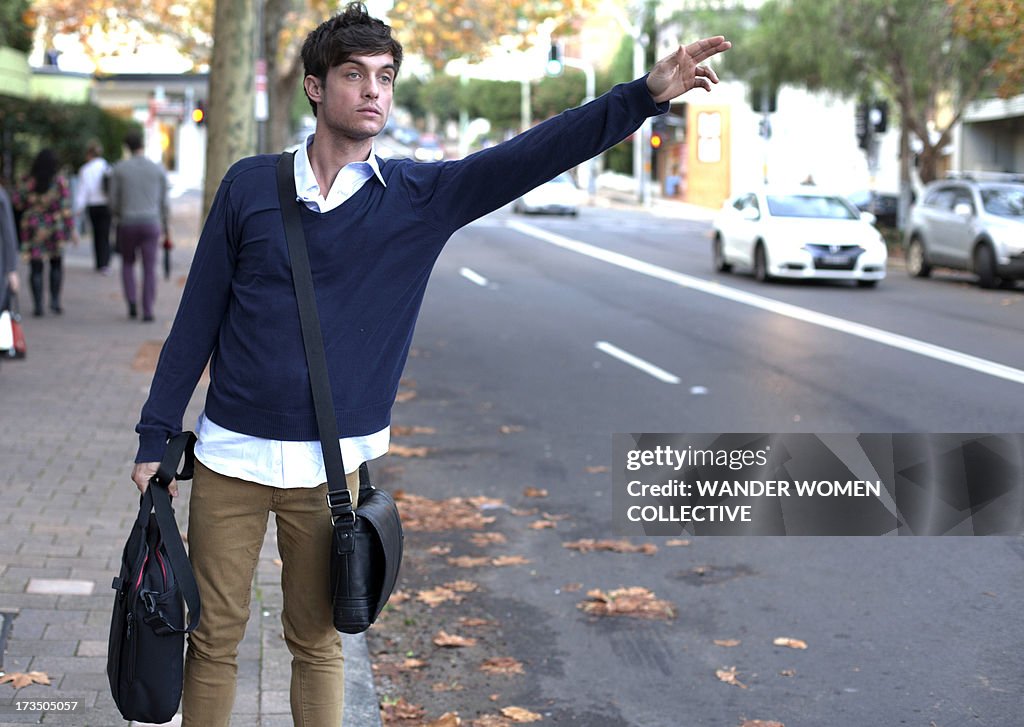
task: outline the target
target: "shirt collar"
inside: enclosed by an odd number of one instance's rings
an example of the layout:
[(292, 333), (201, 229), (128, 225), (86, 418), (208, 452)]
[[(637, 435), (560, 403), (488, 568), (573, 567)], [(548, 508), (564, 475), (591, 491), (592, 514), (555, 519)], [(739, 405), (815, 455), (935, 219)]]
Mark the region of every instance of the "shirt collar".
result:
[[(316, 200), (320, 195), (320, 189), (308, 157), (308, 147), (313, 141), (315, 133), (311, 133), (306, 138), (301, 150), (297, 150), (294, 160), (294, 173), (296, 190), (299, 198), (306, 201)], [(370, 154), (367, 160), (360, 162), (354, 162), (345, 166), (356, 166), (361, 165), (369, 169), (385, 188), (386, 183), (381, 173), (375, 151), (375, 146), (371, 146)]]

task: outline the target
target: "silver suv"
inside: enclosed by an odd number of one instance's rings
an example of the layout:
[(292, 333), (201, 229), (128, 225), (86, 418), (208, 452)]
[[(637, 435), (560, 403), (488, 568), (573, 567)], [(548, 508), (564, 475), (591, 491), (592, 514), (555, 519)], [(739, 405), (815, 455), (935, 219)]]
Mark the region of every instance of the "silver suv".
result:
[(1012, 286), (1014, 279), (1024, 278), (1024, 177), (1011, 175), (986, 175), (978, 174), (932, 182), (925, 187), (922, 200), (912, 208), (905, 241), (907, 268), (910, 276), (927, 277), (934, 265), (975, 272), (980, 287), (991, 288), (1003, 283)]

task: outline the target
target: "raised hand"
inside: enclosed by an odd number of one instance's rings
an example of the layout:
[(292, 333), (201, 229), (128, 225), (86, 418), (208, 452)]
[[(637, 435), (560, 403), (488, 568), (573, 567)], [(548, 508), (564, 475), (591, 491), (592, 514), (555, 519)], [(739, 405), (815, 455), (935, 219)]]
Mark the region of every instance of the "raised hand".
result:
[(710, 92), (712, 84), (718, 83), (719, 80), (713, 69), (699, 64), (711, 57), (730, 49), (732, 44), (721, 35), (696, 41), (686, 46), (679, 46), (678, 50), (657, 62), (648, 75), (647, 86), (654, 100), (659, 103), (675, 98), (696, 87), (701, 87)]

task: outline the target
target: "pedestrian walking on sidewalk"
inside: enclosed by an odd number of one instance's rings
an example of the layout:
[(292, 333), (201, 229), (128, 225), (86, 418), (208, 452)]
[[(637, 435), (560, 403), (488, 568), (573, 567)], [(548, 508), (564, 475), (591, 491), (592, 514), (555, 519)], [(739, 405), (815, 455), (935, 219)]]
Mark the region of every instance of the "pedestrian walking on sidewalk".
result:
[(44, 263), (49, 259), (50, 310), (58, 315), (62, 313), (61, 297), (63, 280), (63, 248), (68, 241), (78, 244), (78, 235), (74, 226), (69, 181), (59, 171), (58, 158), (52, 149), (44, 148), (36, 155), (29, 174), (14, 191), (12, 198), (14, 206), (20, 213), (20, 235), (22, 252), (28, 256), (30, 267), (30, 284), (34, 302), (33, 316), (42, 316), (44, 312)]
[(74, 211), (76, 216), (86, 212), (89, 218), (92, 232), (96, 272), (108, 275), (111, 255), (110, 240), (111, 216), (107, 195), (111, 166), (103, 156), (103, 149), (99, 140), (93, 139), (88, 142), (86, 149), (87, 161), (79, 170), (75, 196)]
[(122, 282), (129, 318), (138, 318), (138, 299), (135, 266), (136, 258), (142, 259), (142, 319), (146, 322), (154, 321), (153, 308), (156, 296), (158, 259), (161, 240), (168, 236), (168, 185), (166, 175), (162, 167), (144, 156), (141, 132), (133, 130), (126, 135), (125, 144), (132, 156), (115, 164), (110, 174), (109, 197), (111, 214), (115, 223), (118, 250), (122, 259)]
[[(211, 378), (204, 410), (197, 424), (196, 470), (191, 493), (188, 542), (203, 605), (202, 623), (188, 639), (183, 704), (184, 727), (228, 726), (235, 692), (237, 647), (247, 624), (252, 581), (270, 511), (275, 513), (282, 561), (283, 633), (292, 655), (291, 707), (295, 725), (326, 727), (341, 724), (343, 689), (341, 643), (332, 623), (328, 568), (333, 526), (325, 500), (327, 488), (276, 183), (277, 154), (239, 160), (225, 175), (204, 225), (177, 315), (162, 352), (137, 430), (140, 442), (132, 479), (143, 492), (171, 436), (180, 432), (185, 408), (212, 355)], [(292, 169), (314, 282), (349, 487), (356, 502), (358, 466), (388, 451), (390, 415), (428, 277), (439, 253), (454, 231), (626, 138), (649, 117), (667, 111), (669, 100), (695, 87), (709, 89), (718, 77), (698, 63), (731, 47), (721, 36), (696, 42), (661, 60), (647, 76), (619, 86), (589, 104), (568, 111), (512, 139), (461, 160), (433, 163), (381, 159), (374, 154), (374, 139), (387, 123), (403, 52), (387, 25), (370, 16), (361, 3), (353, 3), (309, 34), (302, 49), (305, 91), (317, 120), (315, 131), (295, 154)]]

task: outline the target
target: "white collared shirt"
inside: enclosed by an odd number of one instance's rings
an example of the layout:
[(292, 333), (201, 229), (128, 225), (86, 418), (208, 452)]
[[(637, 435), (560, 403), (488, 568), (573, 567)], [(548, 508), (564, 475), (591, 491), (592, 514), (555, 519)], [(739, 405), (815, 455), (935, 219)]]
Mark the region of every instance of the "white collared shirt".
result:
[[(264, 439), (231, 431), (210, 420), (203, 411), (198, 420), (195, 456), (206, 466), (219, 474), (279, 488), (314, 487), (326, 481), (320, 441), (288, 441)], [(373, 148), (366, 161), (350, 163), (340, 170), (326, 196), (322, 195), (309, 161), (308, 148), (314, 137), (310, 133), (301, 149), (296, 151), (294, 163), (295, 186), (298, 198), (311, 210), (326, 213), (338, 207), (353, 195), (367, 182), (375, 177), (385, 186)], [(345, 472), (354, 472), (362, 463), (387, 454), (390, 442), (390, 426), (373, 434), (340, 439)]]

